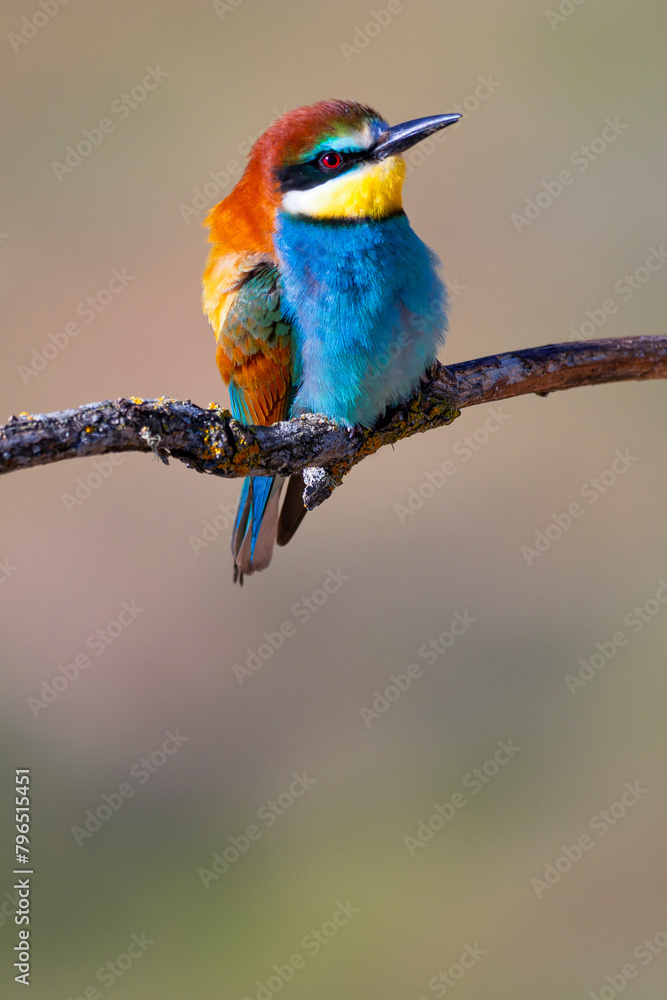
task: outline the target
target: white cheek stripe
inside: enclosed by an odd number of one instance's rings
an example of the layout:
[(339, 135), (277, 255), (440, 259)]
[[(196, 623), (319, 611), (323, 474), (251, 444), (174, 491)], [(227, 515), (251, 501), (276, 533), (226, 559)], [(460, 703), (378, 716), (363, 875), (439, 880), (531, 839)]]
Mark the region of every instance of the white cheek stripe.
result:
[[(290, 190), (283, 196), (282, 207), (284, 211), (291, 214), (318, 217), (326, 217), (332, 214), (340, 215), (345, 213), (340, 210), (348, 199), (354, 200), (354, 193), (366, 185), (370, 185), (370, 191), (376, 191), (382, 184), (383, 178), (378, 177), (378, 172), (384, 174), (389, 165), (388, 161), (383, 161), (382, 165), (375, 163), (368, 163), (352, 168), (340, 175), (329, 179), (315, 187), (304, 190)], [(351, 211), (351, 215), (359, 214)], [(331, 210), (335, 206), (337, 210)]]
[[(332, 178), (315, 187), (305, 190), (296, 190), (288, 191), (283, 197), (282, 204), (283, 210), (291, 214), (310, 215), (318, 215), (336, 194), (339, 189), (346, 187), (349, 182), (349, 171), (339, 176)], [(357, 177), (366, 168), (356, 168)]]

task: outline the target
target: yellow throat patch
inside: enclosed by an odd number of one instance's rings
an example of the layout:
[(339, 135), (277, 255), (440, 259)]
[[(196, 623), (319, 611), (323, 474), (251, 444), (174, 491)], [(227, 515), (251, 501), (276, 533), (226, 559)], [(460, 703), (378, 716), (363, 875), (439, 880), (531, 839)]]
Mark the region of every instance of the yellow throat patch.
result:
[(290, 191), (284, 196), (282, 206), (285, 211), (295, 215), (304, 215), (314, 218), (373, 218), (378, 219), (392, 215), (402, 210), (402, 186), (405, 175), (405, 162), (402, 156), (395, 155), (379, 161), (354, 168), (313, 188)]

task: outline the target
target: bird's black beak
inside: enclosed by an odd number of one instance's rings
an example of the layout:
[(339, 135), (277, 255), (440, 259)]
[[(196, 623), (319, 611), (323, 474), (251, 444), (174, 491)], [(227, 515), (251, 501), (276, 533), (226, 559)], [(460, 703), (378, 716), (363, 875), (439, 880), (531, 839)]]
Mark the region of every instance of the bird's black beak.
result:
[(403, 152), (422, 140), (439, 130), (457, 122), (462, 116), (458, 114), (444, 114), (408, 121), (389, 128), (381, 134), (377, 142), (369, 151), (372, 158), (381, 159)]

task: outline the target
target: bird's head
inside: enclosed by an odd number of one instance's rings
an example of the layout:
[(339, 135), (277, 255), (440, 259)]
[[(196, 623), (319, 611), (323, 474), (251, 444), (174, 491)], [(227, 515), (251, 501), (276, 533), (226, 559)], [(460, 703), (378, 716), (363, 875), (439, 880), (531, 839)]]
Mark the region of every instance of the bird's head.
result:
[(234, 190), (211, 214), (208, 220), (215, 241), (215, 230), (225, 230), (226, 241), (238, 242), (229, 230), (235, 228), (239, 243), (244, 240), (247, 247), (264, 243), (275, 225), (276, 213), (281, 212), (318, 219), (379, 219), (400, 213), (405, 164), (401, 154), (424, 138), (460, 119), (459, 114), (446, 114), (418, 119), (390, 127), (380, 114), (366, 105), (338, 100), (328, 100), (288, 112), (270, 126), (253, 145), (245, 173)]
[(440, 115), (408, 122), (390, 128), (384, 118), (372, 108), (358, 103), (330, 100), (290, 112), (272, 125), (256, 144), (256, 152), (270, 162), (274, 188), (279, 198), (279, 209), (290, 214), (322, 219), (333, 218), (383, 218), (397, 213), (402, 208), (401, 195), (405, 169), (402, 153), (425, 137), (458, 120), (459, 115)]

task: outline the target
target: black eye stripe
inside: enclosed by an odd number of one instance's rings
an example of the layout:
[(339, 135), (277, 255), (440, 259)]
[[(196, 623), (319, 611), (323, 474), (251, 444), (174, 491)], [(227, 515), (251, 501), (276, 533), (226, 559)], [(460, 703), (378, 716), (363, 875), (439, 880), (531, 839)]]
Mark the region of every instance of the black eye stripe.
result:
[[(283, 167), (277, 171), (276, 175), (282, 194), (292, 190), (305, 190), (315, 187), (331, 178), (340, 175), (368, 157), (370, 151), (366, 150), (355, 152), (344, 152), (337, 150), (324, 150), (315, 157), (305, 162)], [(321, 166), (321, 159), (329, 153), (334, 153), (342, 158), (342, 163), (336, 168), (326, 168)]]

